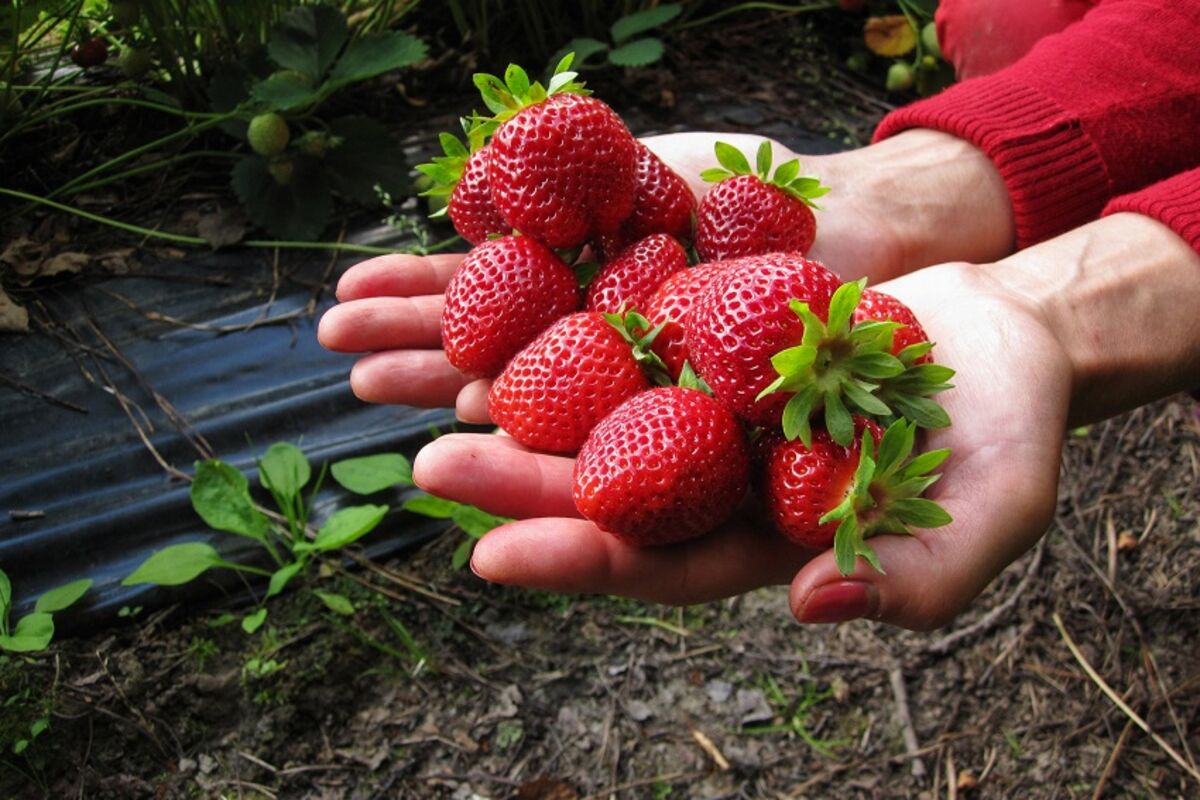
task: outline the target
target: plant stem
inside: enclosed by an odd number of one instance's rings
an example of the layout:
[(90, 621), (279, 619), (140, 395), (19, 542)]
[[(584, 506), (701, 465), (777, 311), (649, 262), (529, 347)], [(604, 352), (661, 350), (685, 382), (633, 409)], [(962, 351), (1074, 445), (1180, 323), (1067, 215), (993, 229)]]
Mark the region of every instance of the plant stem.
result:
[(673, 26), (671, 30), (678, 31), (705, 25), (732, 14), (744, 11), (757, 10), (776, 11), (789, 14), (828, 10), (836, 6), (835, 0), (825, 0), (821, 2), (817, 2), (793, 6), (779, 3), (765, 2), (745, 2), (704, 17)]

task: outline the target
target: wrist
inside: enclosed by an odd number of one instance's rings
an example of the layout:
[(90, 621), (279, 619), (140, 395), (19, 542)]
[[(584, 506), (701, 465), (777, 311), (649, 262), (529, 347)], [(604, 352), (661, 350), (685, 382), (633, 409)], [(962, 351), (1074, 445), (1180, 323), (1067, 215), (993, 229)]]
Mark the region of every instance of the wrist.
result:
[(1194, 311), (1200, 307), (1200, 255), (1170, 229), (1150, 217), (1120, 212), (1020, 252), (988, 270), (998, 283), (1033, 306), (1066, 355), (1071, 369), (1071, 421), (1076, 424), (1102, 419), (1174, 393), (1200, 386), (1200, 323)]

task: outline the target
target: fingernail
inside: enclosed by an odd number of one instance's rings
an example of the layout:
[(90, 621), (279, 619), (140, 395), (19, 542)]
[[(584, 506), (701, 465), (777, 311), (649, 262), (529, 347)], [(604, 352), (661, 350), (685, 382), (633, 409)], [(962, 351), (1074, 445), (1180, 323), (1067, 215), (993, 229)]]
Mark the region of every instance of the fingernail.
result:
[(836, 623), (871, 616), (876, 608), (878, 601), (877, 592), (871, 584), (859, 581), (840, 581), (821, 586), (814, 590), (802, 604), (796, 615), (799, 621), (807, 624)]

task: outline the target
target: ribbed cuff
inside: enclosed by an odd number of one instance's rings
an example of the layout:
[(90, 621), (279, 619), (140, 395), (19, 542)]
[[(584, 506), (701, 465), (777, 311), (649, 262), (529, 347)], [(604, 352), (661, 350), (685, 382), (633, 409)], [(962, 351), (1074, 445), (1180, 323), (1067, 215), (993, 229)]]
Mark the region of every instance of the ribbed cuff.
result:
[(1157, 220), (1170, 228), (1189, 244), (1193, 249), (1200, 253), (1200, 169), (1193, 169), (1136, 192), (1113, 198), (1104, 208), (1102, 214), (1106, 216), (1114, 213), (1127, 212), (1139, 213)]
[(1078, 119), (1038, 91), (1002, 73), (961, 83), (938, 95), (899, 109), (885, 117), (875, 132), (875, 142), (911, 128), (931, 128), (965, 139), (981, 149), (994, 163), (1005, 182), (1013, 208), (1018, 248), (1026, 247), (1095, 219), (1112, 193), (1108, 172), (1095, 144), (1082, 129)]

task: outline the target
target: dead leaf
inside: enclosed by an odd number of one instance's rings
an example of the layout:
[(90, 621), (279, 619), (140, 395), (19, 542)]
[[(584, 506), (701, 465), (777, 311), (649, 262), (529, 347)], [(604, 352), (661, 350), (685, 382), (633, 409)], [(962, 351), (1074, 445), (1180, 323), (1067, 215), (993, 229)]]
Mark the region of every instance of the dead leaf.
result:
[(575, 788), (562, 780), (540, 777), (523, 783), (517, 790), (515, 800), (576, 800), (579, 796)]
[(99, 254), (95, 258), (100, 267), (105, 271), (112, 274), (121, 275), (127, 274), (136, 262), (135, 256), (136, 248), (129, 247), (125, 248), (118, 248)]
[(8, 243), (0, 257), (0, 261), (8, 265), (19, 275), (25, 277), (36, 275), (39, 267), (46, 255), (48, 247), (25, 236), (19, 236)]
[(214, 250), (240, 242), (246, 233), (247, 227), (245, 216), (239, 210), (226, 209), (203, 215), (197, 222), (196, 231)]
[(864, 41), (869, 49), (880, 56), (895, 57), (903, 56), (913, 50), (917, 43), (918, 35), (904, 15), (889, 15), (881, 17), (872, 17), (867, 20), (864, 31)]
[(958, 790), (969, 790), (974, 788), (978, 785), (978, 781), (970, 771), (963, 771), (958, 775), (957, 786)]
[(13, 302), (9, 296), (0, 287), (0, 332), (13, 332), (17, 333), (28, 332), (29, 328), (28, 312), (25, 308)]
[(87, 253), (71, 251), (66, 251), (58, 253), (43, 261), (38, 270), (38, 276), (47, 277), (66, 273), (73, 274), (80, 272), (92, 259)]
[(1138, 538), (1129, 531), (1122, 531), (1119, 535), (1117, 541), (1117, 550), (1122, 552), (1136, 549), (1139, 543)]

